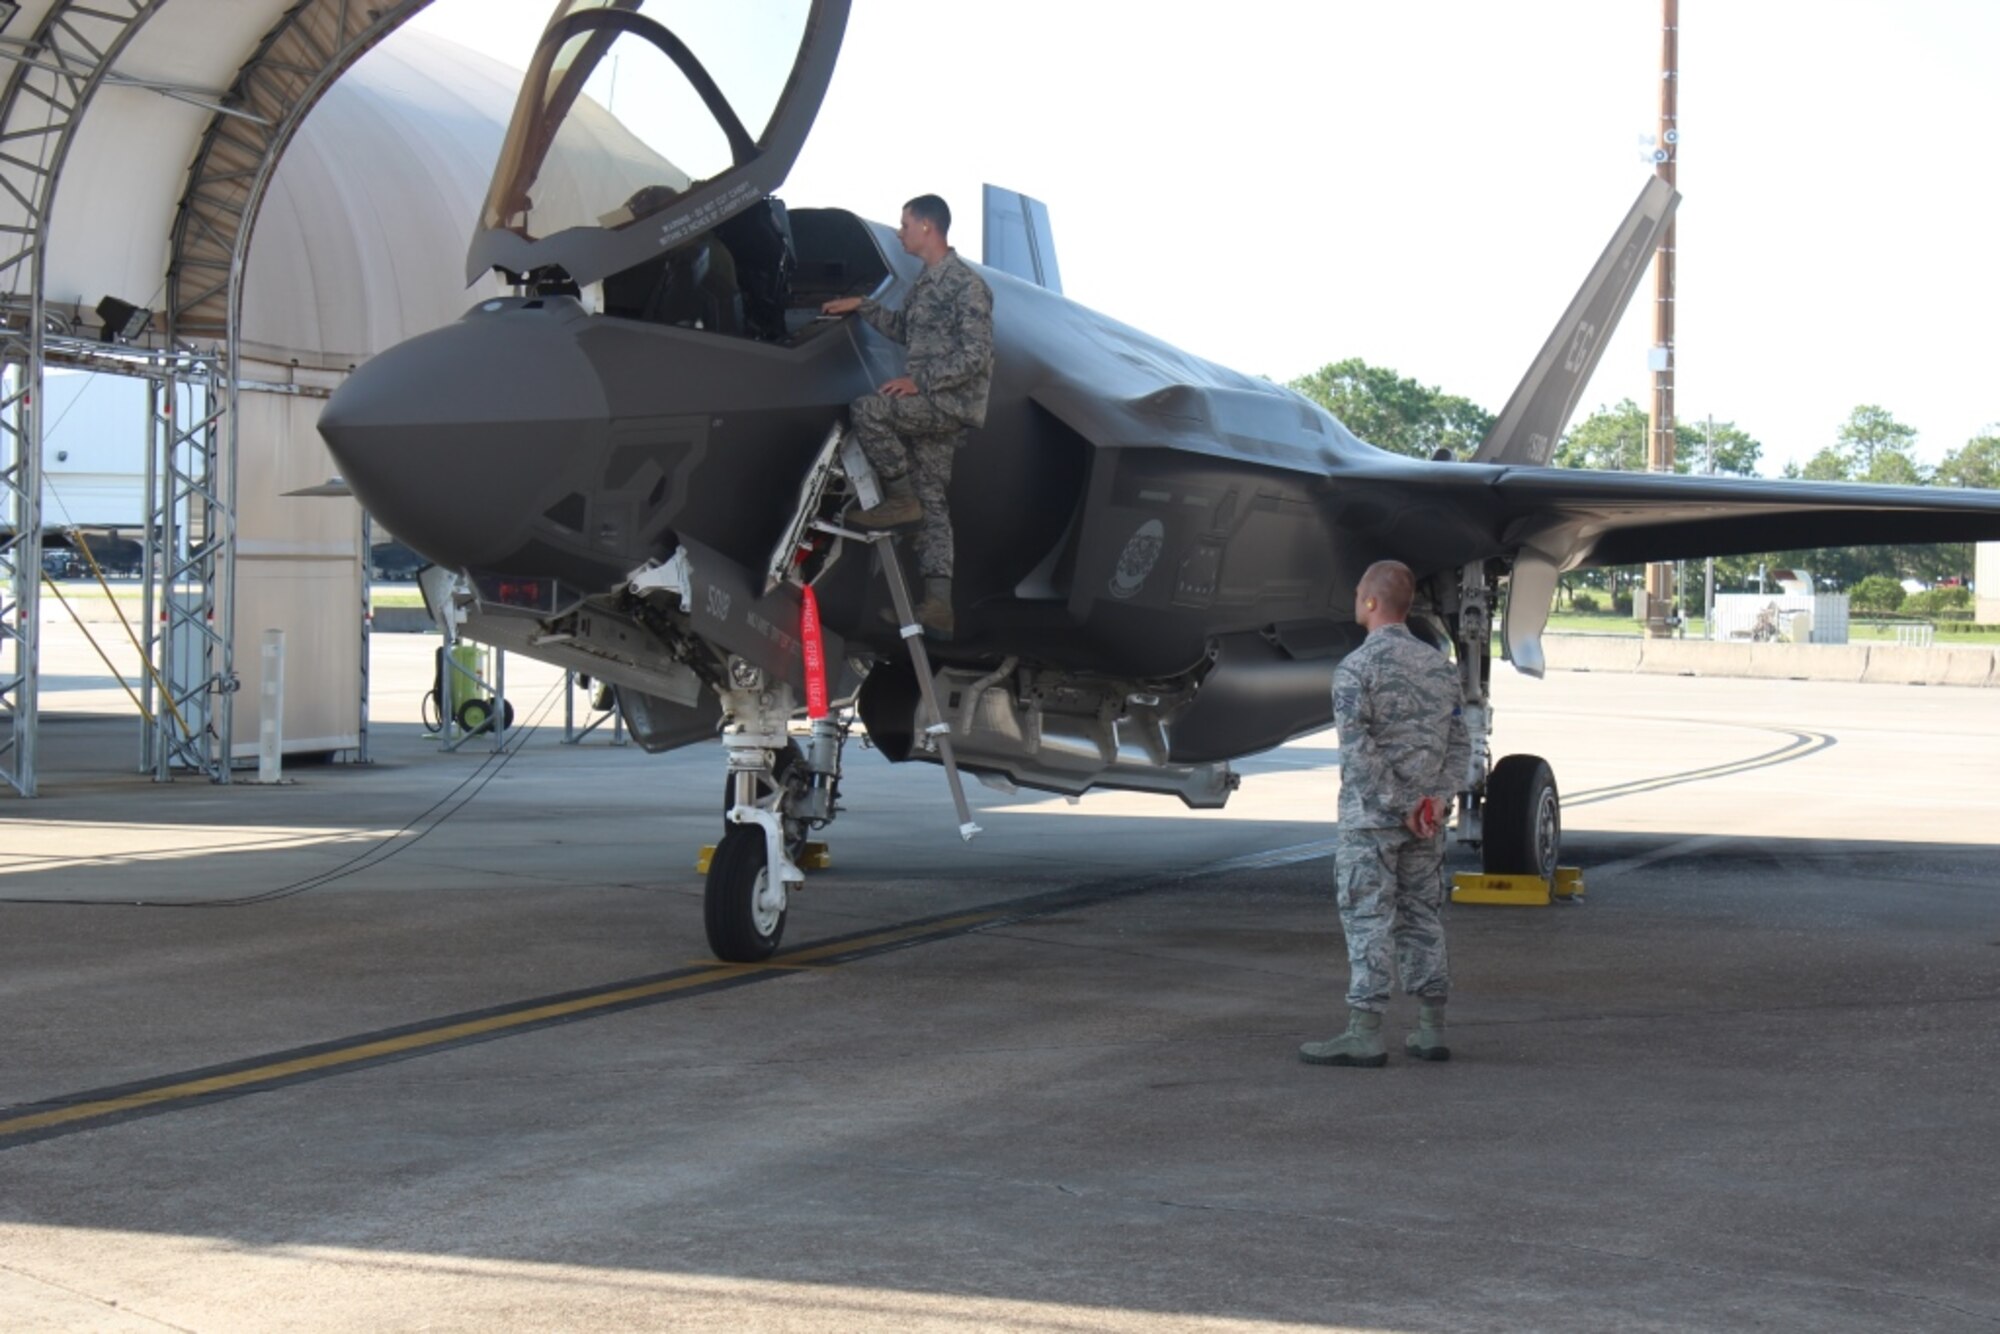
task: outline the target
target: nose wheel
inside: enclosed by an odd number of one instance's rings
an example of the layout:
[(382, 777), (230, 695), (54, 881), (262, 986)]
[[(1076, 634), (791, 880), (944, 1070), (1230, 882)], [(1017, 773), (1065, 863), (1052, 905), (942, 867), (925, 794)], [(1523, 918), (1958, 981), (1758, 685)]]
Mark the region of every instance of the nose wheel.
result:
[(711, 859), (705, 887), (704, 920), (709, 946), (718, 958), (730, 962), (758, 962), (770, 957), (781, 939), (787, 914), (787, 894), (769, 868), (765, 835), (761, 828), (749, 824), (732, 826), (719, 842)]

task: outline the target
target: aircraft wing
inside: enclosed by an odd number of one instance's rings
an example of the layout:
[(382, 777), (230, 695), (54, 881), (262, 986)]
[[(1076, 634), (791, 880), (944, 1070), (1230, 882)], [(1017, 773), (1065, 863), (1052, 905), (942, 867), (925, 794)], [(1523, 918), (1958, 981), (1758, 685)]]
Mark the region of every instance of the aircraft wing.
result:
[(1544, 665), (1540, 641), (1561, 572), (1581, 568), (1820, 547), (2000, 540), (2000, 491), (1809, 482), (1445, 463), (1421, 465), (1395, 458), (1332, 472), (1328, 518), (1342, 533), (1354, 563), (1395, 557), (1425, 576), (1496, 557), (1508, 563), (1511, 589), (1501, 630), (1511, 660), (1520, 671), (1539, 676)]
[(1564, 569), (1832, 546), (2000, 540), (2000, 491), (1752, 479), (1545, 468), (1501, 468), (1490, 478), (1494, 513), (1504, 521), (1503, 542), (1534, 547)]
[(1427, 574), (1475, 560), (1532, 556), (1557, 570), (1822, 547), (2000, 540), (2000, 491), (1441, 463), (1421, 464), (1398, 458), (1339, 468), (1330, 474), (1330, 520), (1373, 559), (1392, 556)]

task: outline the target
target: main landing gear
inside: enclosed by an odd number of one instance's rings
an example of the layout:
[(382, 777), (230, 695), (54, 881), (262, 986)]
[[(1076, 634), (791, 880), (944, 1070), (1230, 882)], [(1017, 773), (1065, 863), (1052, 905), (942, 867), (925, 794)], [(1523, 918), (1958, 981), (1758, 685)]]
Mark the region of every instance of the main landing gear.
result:
[(1455, 617), (1463, 715), (1471, 745), (1471, 757), (1460, 798), (1456, 840), (1480, 848), (1483, 871), (1489, 875), (1532, 875), (1554, 883), (1560, 851), (1560, 799), (1552, 768), (1544, 758), (1526, 754), (1507, 755), (1494, 764), (1490, 757), (1491, 704), (1489, 695), (1493, 630), (1493, 586), (1483, 562), (1462, 569), (1456, 593)]

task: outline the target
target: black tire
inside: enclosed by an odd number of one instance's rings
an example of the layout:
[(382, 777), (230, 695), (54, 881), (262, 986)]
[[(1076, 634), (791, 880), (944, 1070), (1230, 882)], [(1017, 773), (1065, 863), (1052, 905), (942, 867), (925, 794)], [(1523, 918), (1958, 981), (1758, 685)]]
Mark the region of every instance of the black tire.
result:
[(1509, 755), (1497, 762), (1488, 778), (1483, 813), (1483, 871), (1495, 875), (1535, 875), (1553, 881), (1560, 852), (1560, 800), (1552, 770), (1546, 761), (1533, 755)]
[(732, 825), (712, 855), (705, 885), (704, 918), (707, 937), (712, 952), (724, 962), (755, 963), (772, 956), (782, 936), (787, 911), (780, 911), (774, 916), (758, 908), (757, 899), (763, 890), (769, 873), (764, 831), (754, 824)]
[(490, 726), (493, 715), (492, 700), (482, 697), (476, 697), (463, 701), (454, 717), (462, 731), (469, 735), (484, 731)]
[[(461, 729), (468, 734), (489, 730), (494, 716), (494, 702), (491, 698), (477, 697), (462, 702), (455, 719)], [(504, 728), (511, 730), (514, 725), (515, 711), (510, 701), (503, 701), (501, 707), (504, 719)]]

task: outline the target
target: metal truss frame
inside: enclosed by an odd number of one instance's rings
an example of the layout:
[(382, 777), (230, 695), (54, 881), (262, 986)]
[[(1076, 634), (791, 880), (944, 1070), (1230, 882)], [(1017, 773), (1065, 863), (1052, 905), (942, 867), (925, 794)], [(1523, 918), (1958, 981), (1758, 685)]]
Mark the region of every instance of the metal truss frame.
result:
[(199, 773), (220, 784), (231, 780), (233, 695), (240, 684), (234, 669), (234, 581), (235, 530), (230, 461), (223, 456), (224, 376), (214, 360), (183, 355), (159, 357), (149, 392), (148, 490), (143, 601), (148, 672), (142, 704), (151, 721), (142, 750), (142, 765), (160, 781), (170, 781), (177, 770)]
[(125, 47), (167, 0), (59, 0), (46, 14), (27, 45), (34, 59), (14, 61), (0, 96), (0, 289), (6, 305), (0, 316), (0, 436), (4, 436), (4, 465), (0, 465), (0, 496), (12, 527), (0, 544), (0, 660), (0, 697), (0, 780), (23, 796), (35, 796), (38, 784), (39, 583), (42, 576), (42, 386), (46, 352), (45, 272), (48, 221), (63, 167), (84, 112)]

